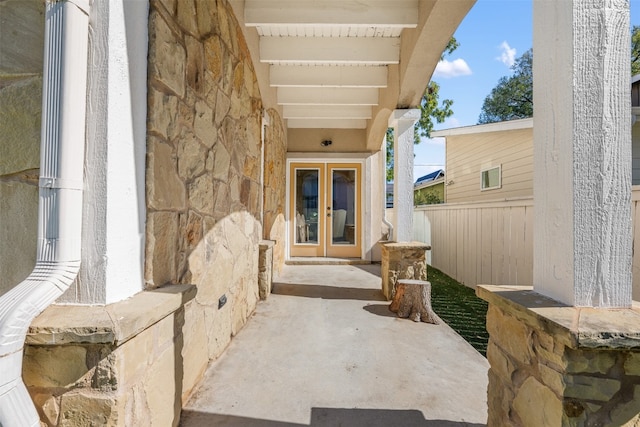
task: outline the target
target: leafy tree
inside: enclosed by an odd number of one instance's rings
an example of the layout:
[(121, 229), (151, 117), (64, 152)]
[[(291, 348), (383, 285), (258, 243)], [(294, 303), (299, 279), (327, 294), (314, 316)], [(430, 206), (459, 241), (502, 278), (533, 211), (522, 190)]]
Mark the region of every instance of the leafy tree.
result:
[(633, 26), (631, 32), (631, 75), (640, 74), (640, 26)]
[(533, 56), (532, 49), (528, 49), (523, 55), (516, 59), (514, 64), (511, 68), (514, 73), (510, 76), (505, 76), (500, 79), (498, 83), (484, 101), (478, 123), (481, 124), (533, 117), (533, 79), (532, 66)]
[[(434, 126), (434, 119), (437, 123), (441, 123), (453, 114), (452, 105), (454, 100), (446, 99), (439, 103), (439, 91), (440, 87), (436, 82), (430, 81), (424, 92), (420, 105), (421, 115), (414, 132), (414, 143), (419, 144), (422, 136), (428, 138)], [(393, 168), (393, 131), (390, 127), (386, 134), (387, 181), (393, 180), (394, 171)], [(451, 37), (441, 56), (441, 61), (447, 55), (451, 54), (459, 45), (455, 38)]]
[(444, 202), (438, 195), (433, 192), (419, 191), (414, 194), (414, 206), (418, 206), (432, 204), (439, 204)]

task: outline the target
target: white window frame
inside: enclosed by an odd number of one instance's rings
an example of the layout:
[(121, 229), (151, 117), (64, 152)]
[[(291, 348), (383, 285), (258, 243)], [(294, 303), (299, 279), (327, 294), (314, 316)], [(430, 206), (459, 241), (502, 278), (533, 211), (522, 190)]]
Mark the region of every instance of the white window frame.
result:
[[(480, 183), (480, 187), (481, 191), (487, 191), (491, 190), (500, 189), (501, 188), (502, 180), (502, 176), (501, 165), (497, 165), (499, 166), (495, 166), (481, 170)], [(495, 170), (496, 168), (498, 171), (498, 183), (496, 186), (488, 187), (484, 187), (484, 176), (486, 172), (487, 174), (491, 171)]]

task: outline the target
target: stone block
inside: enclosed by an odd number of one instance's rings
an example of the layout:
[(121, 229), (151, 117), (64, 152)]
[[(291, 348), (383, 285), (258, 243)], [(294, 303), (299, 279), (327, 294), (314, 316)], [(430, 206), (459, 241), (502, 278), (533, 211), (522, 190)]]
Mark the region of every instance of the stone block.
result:
[(42, 420), (48, 425), (57, 425), (60, 414), (60, 399), (49, 393), (31, 393), (31, 396)]
[(154, 137), (150, 137), (148, 141), (147, 162), (147, 199), (149, 207), (156, 210), (170, 209), (172, 210), (185, 208), (186, 204), (186, 194), (185, 187), (178, 174), (176, 157), (171, 146)]
[(0, 3), (0, 39), (2, 43), (2, 49), (0, 49), (0, 75), (23, 74), (41, 74), (43, 66), (44, 48), (45, 8), (44, 2), (37, 0), (5, 0)]
[(0, 270), (0, 294), (3, 294), (18, 284), (30, 274), (36, 261), (37, 228), (38, 210), (38, 186), (17, 182), (0, 182), (0, 224), (10, 224), (10, 226), (0, 226)]
[(150, 85), (148, 92), (148, 107), (147, 130), (149, 134), (156, 134), (168, 141), (172, 141), (178, 134), (177, 118), (178, 108), (178, 100), (176, 96), (171, 94), (166, 94)]
[(625, 375), (640, 376), (640, 352), (629, 352), (624, 363)]
[(501, 348), (509, 355), (516, 360), (525, 364), (530, 364), (532, 360), (531, 334), (533, 332), (523, 323), (517, 319), (504, 313), (499, 309), (494, 306), (490, 306), (487, 315), (487, 321), (486, 325), (492, 341)]
[(75, 391), (64, 394), (61, 399), (61, 407), (60, 426), (65, 427), (88, 426), (118, 426), (118, 413), (115, 409), (116, 405), (115, 399), (104, 395), (87, 391)]
[(553, 391), (532, 377), (527, 378), (518, 391), (513, 401), (513, 408), (516, 412), (518, 416), (526, 426), (544, 426), (561, 425), (563, 414), (563, 408), (560, 400)]
[(380, 244), (382, 245), (382, 263), (381, 267), (382, 279), (382, 292), (388, 300), (392, 299), (395, 293), (395, 286), (398, 279), (407, 279), (426, 280), (426, 250), (430, 249), (430, 246), (417, 242), (404, 242), (400, 243), (392, 242), (385, 242)]
[(207, 155), (207, 149), (191, 131), (184, 131), (181, 135), (177, 143), (178, 146), (177, 153), (178, 173), (180, 177), (186, 180), (189, 180), (200, 175), (205, 171), (205, 167)]
[(150, 79), (155, 79), (173, 91), (173, 93), (181, 97), (185, 96), (185, 82), (186, 52), (184, 47), (180, 43), (177, 36), (160, 14), (152, 10), (149, 19), (149, 52), (148, 56), (149, 72)]
[(122, 386), (126, 387), (134, 385), (140, 382), (145, 376), (153, 357), (154, 337), (153, 326), (143, 331), (117, 348), (114, 352), (116, 360), (118, 376), (121, 378)]
[(145, 279), (157, 286), (176, 282), (176, 276), (177, 254), (175, 250), (178, 242), (178, 214), (171, 212), (150, 212), (147, 216), (147, 234)]
[(205, 52), (204, 62), (205, 70), (210, 73), (211, 77), (210, 78), (214, 81), (217, 86), (222, 76), (223, 64), (223, 54), (224, 50), (220, 40), (217, 36), (213, 36), (204, 41), (205, 48), (204, 52)]
[(184, 315), (184, 324), (183, 329), (184, 345), (182, 349), (182, 354), (184, 370), (182, 384), (182, 398), (183, 402), (189, 396), (204, 374), (209, 360), (206, 331), (208, 326), (205, 321), (204, 308), (195, 302), (191, 302), (185, 306)]
[(179, 353), (176, 349), (171, 347), (166, 349), (163, 353), (159, 354), (147, 371), (147, 376), (143, 383), (144, 394), (146, 398), (146, 405), (149, 409), (151, 417), (148, 421), (148, 426), (165, 426), (170, 425), (174, 426), (178, 424), (181, 407), (181, 396), (178, 396), (178, 388), (177, 381), (182, 369), (182, 361)]
[[(12, 174), (30, 169), (39, 168), (40, 158), (41, 105), (42, 101), (42, 76), (33, 76), (22, 79), (18, 79), (8, 82), (0, 81), (0, 175)], [(5, 8), (6, 3), (12, 4), (17, 2), (0, 2), (0, 11)], [(4, 40), (2, 40), (3, 44), (0, 50), (0, 58), (5, 47)], [(4, 17), (0, 16), (0, 20), (4, 20)], [(30, 1), (24, 3), (34, 3)]]
[(487, 359), (494, 374), (501, 378), (501, 380), (507, 383), (511, 381), (512, 375), (517, 368), (505, 353), (490, 340), (487, 349)]
[(213, 194), (214, 186), (211, 177), (207, 175), (201, 175), (188, 184), (188, 190), (189, 204), (191, 208), (202, 214), (208, 214), (212, 215), (214, 212), (214, 192)]
[(206, 147), (212, 148), (217, 140), (217, 131), (213, 125), (213, 111), (205, 101), (198, 101), (195, 105), (194, 130), (195, 134)]
[(539, 363), (538, 366), (538, 370), (540, 374), (541, 381), (555, 393), (559, 396), (563, 395), (565, 387), (564, 381), (564, 377), (563, 373), (556, 370), (546, 365)]
[(564, 358), (566, 366), (565, 369), (568, 374), (595, 373), (605, 374), (616, 364), (616, 353), (612, 352), (592, 350), (579, 350), (567, 349)]
[(194, 0), (179, 0), (177, 3), (177, 8), (176, 19), (178, 23), (184, 31), (197, 38), (199, 37), (199, 32), (197, 20), (196, 7)]
[(599, 401), (606, 402), (610, 400), (614, 394), (620, 391), (621, 383), (618, 379), (608, 378), (594, 377), (583, 375), (569, 375), (565, 377), (566, 386), (564, 394), (566, 397), (584, 400)]
[(87, 365), (87, 349), (81, 346), (27, 346), (24, 351), (23, 366), (23, 379), (27, 387), (54, 388), (64, 388), (69, 387), (86, 382), (91, 374)]

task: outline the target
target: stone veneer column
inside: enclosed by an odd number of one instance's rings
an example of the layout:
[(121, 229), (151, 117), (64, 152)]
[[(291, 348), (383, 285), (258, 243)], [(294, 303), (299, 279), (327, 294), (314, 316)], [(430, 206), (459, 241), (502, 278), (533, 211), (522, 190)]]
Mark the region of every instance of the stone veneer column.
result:
[(482, 285), (478, 287), (478, 295), (489, 302), (487, 325), (490, 336), (487, 357), (490, 364), (488, 402), (488, 426), (637, 426), (640, 422), (640, 308), (617, 310), (571, 307), (532, 291), (531, 287), (506, 287)]
[(271, 240), (262, 240), (259, 245), (258, 279), (259, 295), (261, 300), (266, 300), (271, 292), (272, 287), (273, 267), (273, 249), (276, 241)]
[(382, 276), (382, 292), (387, 299), (391, 300), (395, 294), (395, 289), (398, 279), (407, 279), (426, 280), (427, 275), (426, 266), (426, 251), (430, 250), (430, 246), (420, 242), (389, 242), (381, 244), (382, 252), (381, 272)]
[(420, 111), (416, 109), (408, 109), (406, 110), (395, 110), (389, 120), (389, 127), (394, 127), (394, 207), (395, 215), (393, 225), (393, 234), (392, 239), (398, 242), (407, 242), (412, 239), (413, 231), (412, 227), (413, 221), (413, 192), (414, 126), (420, 115)]

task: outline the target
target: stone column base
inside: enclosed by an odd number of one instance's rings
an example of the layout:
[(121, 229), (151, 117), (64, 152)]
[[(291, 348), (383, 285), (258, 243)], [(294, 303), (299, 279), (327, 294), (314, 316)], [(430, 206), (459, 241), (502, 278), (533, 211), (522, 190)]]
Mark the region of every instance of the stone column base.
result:
[(189, 344), (192, 340), (189, 324), (191, 305), (196, 294), (196, 287), (192, 285), (172, 285), (154, 290), (141, 292), (126, 300), (105, 306), (68, 306), (54, 305), (45, 310), (30, 327), (26, 342), (23, 365), (23, 378), (45, 426), (87, 425), (118, 426), (151, 425), (178, 425), (182, 404), (201, 377), (208, 363), (206, 346), (201, 343)]
[(571, 307), (534, 292), (531, 287), (507, 287), (480, 285), (477, 290), (478, 296), (488, 302), (487, 326), (490, 336), (487, 357), (490, 364), (488, 396), (488, 426), (637, 426), (640, 422), (640, 306), (635, 305), (632, 309), (603, 309)]
[(258, 279), (259, 293), (260, 300), (266, 300), (271, 292), (272, 287), (273, 265), (273, 248), (276, 242), (272, 240), (262, 240), (259, 245)]
[(398, 279), (407, 279), (426, 280), (427, 276), (426, 271), (426, 250), (432, 249), (429, 245), (419, 242), (380, 242), (382, 249), (381, 273), (382, 277), (382, 291), (387, 300), (391, 300), (395, 294), (395, 287)]

